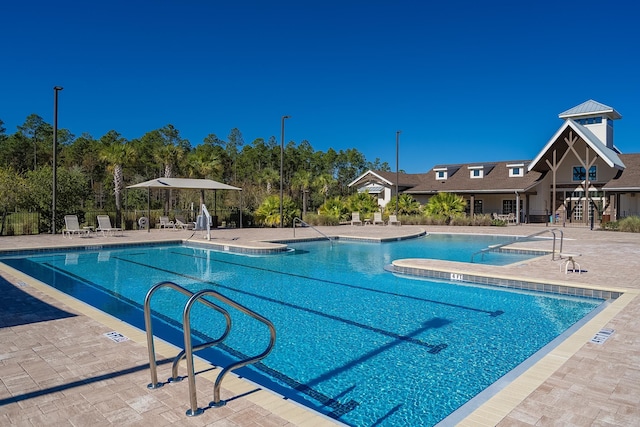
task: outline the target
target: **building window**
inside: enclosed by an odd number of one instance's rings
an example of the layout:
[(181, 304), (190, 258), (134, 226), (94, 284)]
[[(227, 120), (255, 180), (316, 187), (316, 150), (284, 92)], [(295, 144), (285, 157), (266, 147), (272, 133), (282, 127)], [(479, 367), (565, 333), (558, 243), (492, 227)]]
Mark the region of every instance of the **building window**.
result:
[(580, 124), (581, 125), (585, 125), (598, 124), (602, 123), (602, 117), (600, 116), (598, 117), (592, 117), (588, 118), (576, 119), (576, 122)]
[(507, 214), (512, 213), (516, 214), (516, 200), (503, 200), (503, 204), (502, 211), (503, 214)]
[(515, 164), (507, 164), (507, 168), (509, 168), (509, 177), (520, 177), (524, 176), (524, 163), (519, 163)]
[(484, 176), (484, 172), (481, 167), (475, 167), (471, 168), (470, 166), (469, 171), (469, 177), (472, 178), (481, 178)]
[[(573, 169), (573, 181), (586, 181), (586, 169), (582, 166), (574, 166)], [(595, 165), (590, 167), (589, 172), (588, 179), (591, 181), (595, 181), (597, 178), (597, 169)]]
[(447, 179), (447, 171), (445, 170), (436, 170), (436, 179), (440, 180)]
[(522, 177), (523, 175), (523, 168), (519, 167), (512, 167), (514, 168), (510, 168), (509, 175), (511, 177)]
[[(476, 215), (483, 214), (483, 201), (478, 199), (474, 199), (474, 214)], [(467, 215), (470, 215), (471, 211), (470, 206), (470, 201), (471, 200), (467, 199), (466, 200), (467, 203), (465, 207), (465, 211)]]

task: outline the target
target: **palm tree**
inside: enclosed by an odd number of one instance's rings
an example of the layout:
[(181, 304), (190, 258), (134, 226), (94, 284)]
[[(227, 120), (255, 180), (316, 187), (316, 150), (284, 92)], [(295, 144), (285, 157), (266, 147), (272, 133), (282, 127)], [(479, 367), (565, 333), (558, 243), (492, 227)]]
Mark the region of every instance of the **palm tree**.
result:
[(327, 203), (327, 198), (331, 187), (335, 182), (332, 176), (326, 173), (324, 173), (315, 178), (313, 182), (313, 186), (323, 195), (323, 203)]
[(120, 219), (122, 206), (121, 199), (121, 193), (124, 187), (123, 165), (133, 162), (134, 154), (134, 150), (120, 134), (114, 130), (111, 130), (99, 140), (103, 145), (100, 151), (100, 160), (107, 162), (107, 170), (113, 173), (114, 190), (116, 210), (116, 227), (120, 227)]
[[(412, 215), (419, 214), (420, 210), (420, 203), (414, 199), (411, 195), (407, 194), (401, 194), (397, 200), (398, 206), (398, 215)], [(385, 210), (387, 214), (394, 213), (396, 208), (396, 199), (395, 197), (386, 205)]]
[(274, 187), (274, 183), (279, 182), (279, 172), (272, 168), (264, 168), (260, 173), (257, 178), (259, 183), (265, 185), (265, 190), (267, 195), (272, 194)]
[(298, 170), (294, 175), (291, 182), (291, 186), (293, 190), (301, 190), (303, 194), (303, 203), (302, 201), (303, 209), (303, 218), (306, 213), (307, 203), (307, 196), (309, 189), (311, 181), (311, 172), (307, 170)]
[(457, 214), (464, 212), (466, 206), (466, 202), (463, 197), (452, 193), (441, 192), (430, 198), (425, 208), (425, 213), (432, 215), (439, 215), (445, 217), (449, 221)]
[(378, 212), (380, 208), (379, 207), (376, 199), (367, 192), (360, 193), (356, 193), (350, 196), (349, 197), (347, 203), (352, 212), (359, 212), (364, 215), (375, 212)]
[[(259, 207), (255, 210), (255, 216), (258, 221), (269, 227), (275, 227), (280, 225), (280, 201), (279, 196), (274, 195), (266, 198)], [(292, 224), (294, 217), (299, 216), (299, 211), (296, 207), (292, 198), (285, 195), (283, 198), (283, 222), (285, 227)]]
[(340, 196), (337, 196), (327, 200), (319, 209), (319, 214), (335, 218), (339, 220), (346, 220), (350, 214), (347, 206)]

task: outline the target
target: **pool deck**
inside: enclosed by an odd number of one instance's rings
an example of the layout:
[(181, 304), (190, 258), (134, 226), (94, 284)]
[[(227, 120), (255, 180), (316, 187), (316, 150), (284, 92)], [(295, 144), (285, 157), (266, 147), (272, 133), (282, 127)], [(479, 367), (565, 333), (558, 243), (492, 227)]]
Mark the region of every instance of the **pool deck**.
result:
[[(4, 265), (0, 264), (0, 350), (0, 425), (43, 426), (129, 425), (180, 426), (328, 426), (337, 423), (242, 379), (229, 374), (222, 383), (222, 398), (229, 400), (222, 408), (207, 408), (201, 416), (189, 417), (185, 415), (189, 402), (187, 381), (151, 390), (145, 333), (59, 292)], [(525, 372), (459, 422), (460, 426), (640, 426), (640, 299), (636, 297), (640, 291), (640, 234), (601, 231), (580, 227), (559, 228), (564, 234), (563, 253), (575, 254), (582, 272), (565, 274), (563, 267), (566, 259), (553, 261), (549, 255), (502, 267), (431, 260), (401, 261), (412, 267), (454, 274), (472, 274), (577, 287), (623, 291), (623, 295)], [(72, 246), (107, 246), (111, 244), (189, 239), (205, 243), (202, 233), (190, 231), (154, 230), (147, 231), (125, 231), (123, 236), (64, 239), (61, 235), (0, 237), (0, 251)], [(390, 239), (406, 238), (423, 232), (526, 235), (552, 229), (541, 224), (503, 227), (385, 226), (346, 226), (318, 227), (324, 234), (343, 238)], [(271, 241), (293, 239), (293, 229), (222, 229), (212, 231), (211, 243), (226, 246), (266, 249), (276, 246)], [(218, 371), (199, 359), (196, 364), (198, 406), (204, 408), (212, 398), (213, 382)], [(160, 378), (168, 378), (170, 369), (165, 362), (178, 352), (172, 345), (161, 342), (156, 344)], [(551, 239), (517, 244), (526, 249), (551, 250)], [(614, 333), (601, 345), (589, 342), (601, 328), (615, 329)], [(317, 238), (320, 234), (310, 227), (295, 230), (295, 238)], [(129, 339), (118, 343), (104, 335), (114, 330)]]

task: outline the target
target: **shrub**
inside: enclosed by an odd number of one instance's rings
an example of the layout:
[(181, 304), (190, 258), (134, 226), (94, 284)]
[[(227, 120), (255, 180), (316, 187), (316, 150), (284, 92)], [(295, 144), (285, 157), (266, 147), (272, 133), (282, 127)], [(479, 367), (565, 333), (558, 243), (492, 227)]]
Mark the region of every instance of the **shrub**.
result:
[(311, 213), (307, 213), (304, 218), (304, 220), (307, 224), (315, 226), (332, 226), (340, 224), (340, 220), (338, 217), (331, 215), (319, 214)]
[(464, 214), (456, 214), (458, 215), (453, 215), (450, 220), (449, 225), (456, 226), (468, 226), (472, 225), (472, 219), (468, 216)]
[(601, 222), (600, 227), (602, 230), (613, 231), (618, 231), (619, 229), (619, 225), (620, 225), (618, 221), (608, 221), (610, 222), (602, 223)]
[(474, 215), (472, 221), (472, 225), (477, 226), (488, 226), (493, 225), (491, 216), (487, 214), (476, 214), (478, 215)]
[(636, 216), (630, 216), (619, 221), (619, 228), (618, 226), (619, 231), (628, 232), (632, 232), (636, 233), (640, 232), (640, 217)]

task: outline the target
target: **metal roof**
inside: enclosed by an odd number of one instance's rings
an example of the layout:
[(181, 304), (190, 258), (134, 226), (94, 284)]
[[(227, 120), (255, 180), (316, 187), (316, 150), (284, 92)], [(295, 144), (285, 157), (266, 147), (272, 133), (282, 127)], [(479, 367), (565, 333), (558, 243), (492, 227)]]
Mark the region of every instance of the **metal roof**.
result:
[(240, 188), (208, 179), (175, 178), (159, 178), (128, 186), (127, 188), (153, 188), (176, 189), (193, 189), (216, 190), (243, 190)]
[(559, 118), (565, 119), (566, 118), (603, 114), (613, 119), (620, 119), (622, 116), (615, 110), (613, 108), (593, 100), (588, 100), (579, 105), (574, 107), (559, 114)]

